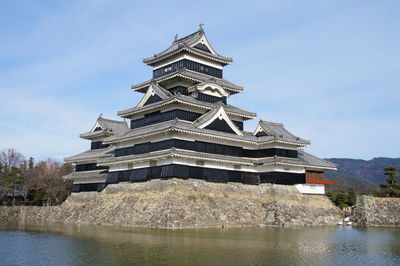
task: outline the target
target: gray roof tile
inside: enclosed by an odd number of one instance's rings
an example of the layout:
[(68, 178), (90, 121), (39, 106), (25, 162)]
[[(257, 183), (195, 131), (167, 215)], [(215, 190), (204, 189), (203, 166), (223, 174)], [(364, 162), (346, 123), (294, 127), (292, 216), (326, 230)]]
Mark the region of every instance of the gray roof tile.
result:
[(270, 136), (274, 136), (278, 138), (283, 140), (300, 142), (302, 143), (309, 144), (309, 141), (300, 138), (292, 134), (285, 128), (283, 124), (271, 122), (260, 120), (259, 124), (264, 132), (268, 135)]
[(101, 169), (103, 170), (86, 171), (78, 172), (74, 172), (69, 174), (65, 176), (63, 176), (63, 179), (69, 180), (86, 179), (90, 178), (97, 179), (104, 179), (104, 182), (107, 177), (107, 170)]
[(129, 129), (128, 124), (124, 121), (118, 121), (104, 118), (100, 115), (97, 119), (95, 124), (98, 124), (97, 123), (101, 126), (102, 130), (92, 131), (94, 132), (88, 132), (80, 134), (80, 137), (86, 139), (90, 139), (98, 137), (104, 137), (119, 133), (128, 129)]
[(164, 131), (171, 130), (180, 130), (195, 134), (205, 134), (211, 137), (220, 138), (225, 138), (238, 141), (251, 142), (255, 144), (260, 143), (275, 141), (302, 146), (306, 145), (301, 141), (295, 140), (289, 141), (283, 140), (274, 136), (269, 136), (257, 137), (244, 131), (241, 132), (245, 135), (242, 136), (232, 133), (223, 132), (209, 129), (201, 129), (193, 126), (193, 122), (188, 122), (175, 119), (164, 122), (135, 129), (131, 129), (123, 132), (119, 134), (109, 137), (103, 140), (106, 143), (110, 143), (123, 141), (124, 139), (128, 139), (140, 137), (150, 134), (158, 134)]
[(153, 81), (159, 84), (166, 80), (168, 80), (180, 76), (184, 78), (198, 82), (204, 82), (208, 81), (213, 82), (219, 85), (225, 89), (228, 93), (234, 94), (243, 91), (243, 87), (234, 84), (224, 79), (214, 77), (210, 77), (209, 75), (204, 74), (183, 68), (177, 71), (142, 83), (131, 86), (132, 90), (141, 92), (145, 92), (145, 90)]
[(298, 151), (301, 157), (297, 158), (279, 157), (255, 158), (251, 158), (231, 156), (208, 153), (185, 150), (173, 148), (144, 154), (105, 158), (98, 163), (101, 165), (107, 165), (107, 163), (116, 163), (124, 161), (147, 160), (153, 160), (159, 157), (167, 157), (171, 156), (188, 158), (189, 157), (193, 157), (204, 160), (224, 161), (226, 162), (243, 164), (248, 165), (261, 164), (283, 164), (304, 167), (327, 169), (336, 169), (336, 166), (314, 156), (311, 160), (308, 154), (303, 151)]
[[(177, 94), (166, 99), (162, 101), (157, 102), (138, 108), (134, 107), (119, 111), (117, 114), (122, 117), (127, 117), (137, 113), (140, 113), (144, 111), (151, 110), (160, 106), (164, 106), (175, 102), (179, 100), (184, 103), (194, 104), (209, 110), (215, 108), (219, 103), (212, 103), (201, 101), (196, 99), (191, 96), (181, 95), (183, 94)], [(228, 114), (232, 114), (240, 116), (243, 116), (248, 119), (254, 118), (258, 115), (255, 113), (246, 111), (237, 107), (228, 104), (223, 106)]]
[(204, 123), (208, 121), (217, 113), (219, 109), (222, 105), (220, 102), (219, 106), (215, 106), (215, 107), (204, 114), (198, 118), (193, 122), (193, 126), (196, 127), (197, 127)]
[(299, 150), (298, 153), (298, 157), (311, 165), (319, 166), (321, 167), (330, 168), (334, 170), (336, 170), (336, 165), (330, 162), (317, 157), (306, 152), (302, 150)]
[(144, 64), (153, 65), (154, 63), (164, 59), (181, 51), (185, 51), (189, 52), (212, 59), (225, 64), (228, 64), (232, 62), (233, 59), (222, 56), (218, 54), (214, 54), (192, 47), (198, 41), (205, 35), (204, 31), (200, 29), (200, 30), (194, 33), (182, 38), (175, 40), (172, 45), (163, 51), (143, 60)]
[(69, 157), (64, 158), (65, 163), (66, 162), (72, 162), (70, 163), (81, 161), (91, 161), (96, 162), (97, 159), (111, 156), (114, 149), (113, 147), (108, 147), (103, 149), (88, 150), (84, 152), (79, 153)]
[(156, 82), (153, 82), (151, 85), (151, 86), (155, 92), (162, 100), (166, 100), (172, 97), (174, 95), (167, 90), (158, 85)]

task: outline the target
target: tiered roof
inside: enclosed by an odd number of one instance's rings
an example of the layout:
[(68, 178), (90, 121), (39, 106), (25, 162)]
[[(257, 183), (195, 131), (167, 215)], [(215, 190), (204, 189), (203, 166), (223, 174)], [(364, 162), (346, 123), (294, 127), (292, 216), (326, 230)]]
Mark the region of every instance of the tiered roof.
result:
[[(161, 101), (150, 104), (143, 106), (138, 106), (126, 109), (118, 112), (117, 114), (122, 117), (126, 118), (131, 116), (137, 114), (149, 111), (157, 108), (164, 107), (167, 105), (176, 103), (200, 108), (207, 110), (210, 110), (216, 107), (219, 103), (211, 103), (198, 100), (190, 96), (179, 94), (176, 95), (171, 95), (167, 98)], [(232, 115), (236, 115), (244, 118), (245, 119), (252, 119), (256, 117), (256, 113), (246, 111), (237, 107), (233, 106), (227, 103), (224, 107), (227, 113)]]
[(226, 163), (238, 165), (247, 166), (277, 165), (286, 166), (305, 167), (317, 169), (328, 169), (335, 170), (337, 166), (327, 161), (320, 159), (301, 150), (298, 152), (299, 156), (298, 158), (281, 157), (278, 156), (262, 158), (254, 158), (240, 157), (216, 154), (194, 151), (172, 148), (143, 154), (123, 156), (124, 157), (113, 157), (101, 159), (98, 164), (106, 166), (118, 163), (122, 163), (126, 162), (133, 163), (138, 163), (152, 160), (156, 160), (170, 158), (176, 158), (187, 159), (196, 161), (200, 160), (205, 161), (221, 163)]
[(191, 122), (176, 119), (167, 121), (134, 129), (122, 132), (121, 133), (107, 138), (102, 141), (107, 144), (108, 144), (147, 137), (166, 133), (167, 132), (179, 132), (194, 135), (206, 136), (212, 139), (224, 139), (236, 142), (249, 143), (249, 144), (260, 145), (271, 143), (276, 143), (289, 144), (301, 147), (309, 144), (309, 142), (301, 139), (288, 140), (278, 136), (264, 136), (258, 137), (249, 132), (241, 131), (243, 135), (239, 135), (225, 132), (202, 128), (198, 128)]
[[(107, 120), (100, 115), (92, 129), (88, 132), (79, 135), (83, 138), (97, 141), (101, 140), (103, 145), (101, 149), (89, 150), (64, 159), (68, 162), (81, 163), (96, 162), (98, 166), (119, 166), (109, 171), (120, 171), (120, 165), (127, 164), (129, 169), (133, 168), (129, 164), (169, 158), (175, 158), (196, 161), (204, 161), (220, 163), (229, 169), (238, 166), (255, 167), (250, 171), (261, 172), (261, 167), (270, 165), (288, 167), (294, 166), (298, 174), (299, 168), (318, 169), (336, 169), (335, 165), (305, 152), (297, 148), (309, 145), (309, 141), (296, 136), (289, 132), (283, 124), (260, 120), (255, 132), (248, 132), (243, 130), (243, 120), (256, 118), (256, 113), (249, 112), (226, 103), (227, 97), (243, 91), (243, 87), (234, 84), (222, 78), (213, 77), (212, 75), (223, 77), (216, 72), (199, 73), (200, 70), (178, 69), (171, 67), (173, 72), (147, 81), (130, 87), (134, 90), (145, 94), (137, 106), (117, 112), (120, 117), (132, 119), (133, 128), (129, 129), (128, 124), (124, 121)], [(153, 56), (142, 60), (147, 64), (156, 68), (183, 58), (188, 58), (196, 63), (200, 62), (211, 65), (219, 69), (232, 62), (231, 58), (224, 57), (215, 52), (205, 36), (204, 29), (200, 30), (183, 38), (177, 39), (165, 50)], [(212, 147), (207, 151), (212, 150), (214, 143), (227, 146), (226, 151), (218, 153), (234, 154), (227, 149), (244, 147), (252, 153), (240, 153), (250, 157), (243, 157), (202, 152), (173, 148), (165, 148), (171, 146), (160, 146), (162, 150), (155, 149), (151, 152), (134, 154), (137, 145), (153, 145), (153, 137), (164, 136), (156, 139), (163, 141), (167, 139), (165, 143), (171, 143), (168, 138), (181, 138), (186, 141), (190, 140), (204, 142)], [(76, 172), (65, 177), (74, 180), (104, 180), (106, 176), (104, 169), (91, 171)], [(269, 171), (282, 171), (282, 167), (263, 167)], [(258, 153), (253, 157), (253, 150), (260, 150), (266, 153)], [(188, 120), (181, 120), (173, 117), (182, 117)], [(260, 154), (267, 157), (257, 158)], [(172, 111), (164, 114), (163, 110)]]
[(219, 78), (215, 77), (210, 77), (209, 75), (197, 72), (190, 70), (184, 68), (160, 77), (153, 79), (147, 81), (136, 85), (132, 85), (131, 88), (134, 91), (138, 91), (144, 93), (150, 84), (154, 82), (161, 85), (165, 82), (172, 79), (180, 78), (185, 79), (191, 81), (195, 84), (205, 82), (211, 82), (216, 84), (220, 86), (225, 89), (228, 93), (232, 94), (239, 93), (243, 91), (243, 87), (232, 83), (224, 79)]

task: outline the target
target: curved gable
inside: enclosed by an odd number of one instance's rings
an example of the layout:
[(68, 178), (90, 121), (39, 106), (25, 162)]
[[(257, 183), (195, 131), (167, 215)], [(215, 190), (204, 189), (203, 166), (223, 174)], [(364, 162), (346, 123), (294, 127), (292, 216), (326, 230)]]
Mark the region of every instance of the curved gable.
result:
[(225, 111), (222, 105), (218, 108), (216, 108), (208, 112), (202, 116), (200, 117), (194, 122), (194, 126), (201, 128), (216, 130), (225, 132), (232, 133), (242, 136), (243, 136), (243, 134), (240, 130), (232, 121), (228, 116)]
[(146, 105), (164, 100), (165, 100), (172, 96), (172, 94), (166, 90), (155, 84), (151, 84), (148, 88), (144, 96), (137, 106), (136, 105), (137, 108), (142, 107)]

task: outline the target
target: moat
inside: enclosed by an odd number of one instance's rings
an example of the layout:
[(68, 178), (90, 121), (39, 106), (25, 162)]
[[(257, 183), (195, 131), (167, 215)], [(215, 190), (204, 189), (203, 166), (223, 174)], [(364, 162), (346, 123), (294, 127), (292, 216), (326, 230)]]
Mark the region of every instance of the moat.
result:
[(2, 265), (161, 265), (301, 265), (400, 265), (400, 228), (357, 228), (338, 226), (293, 228), (284, 228), (209, 229), (187, 230), (138, 229), (106, 226), (70, 225), (40, 223), (32, 224), (0, 223), (0, 256)]

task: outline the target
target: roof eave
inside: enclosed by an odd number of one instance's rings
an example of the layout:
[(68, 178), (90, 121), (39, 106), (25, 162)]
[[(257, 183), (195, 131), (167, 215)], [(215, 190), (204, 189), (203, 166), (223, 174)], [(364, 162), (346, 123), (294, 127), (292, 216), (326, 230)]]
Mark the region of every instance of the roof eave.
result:
[[(131, 85), (131, 91), (137, 91), (143, 93), (144, 93), (146, 88), (150, 86), (151, 82), (154, 81), (157, 83), (160, 83), (178, 76), (186, 79), (195, 81), (200, 83), (205, 81), (206, 80), (195, 79), (197, 78), (190, 77), (181, 72), (186, 71), (190, 71), (192, 70), (182, 69), (164, 76), (158, 77), (160, 78), (153, 79), (143, 83), (135, 85)], [(221, 86), (227, 91), (229, 91), (231, 95), (242, 92), (243, 91), (243, 87), (241, 86), (235, 85), (236, 88), (231, 87), (224, 85), (219, 85)], [(198, 74), (202, 74), (200, 73), (195, 73)]]
[(101, 130), (103, 131), (98, 131), (83, 133), (79, 135), (80, 137), (81, 138), (90, 140), (94, 138), (101, 137), (107, 137), (112, 135), (114, 134), (110, 132), (105, 130)]
[[(205, 109), (211, 109), (214, 107), (211, 107), (199, 104), (191, 103), (185, 101), (181, 99), (175, 98), (177, 97), (171, 97), (173, 98), (167, 100), (163, 102), (160, 102), (154, 103), (146, 107), (139, 110), (132, 108), (126, 110), (120, 111), (117, 112), (117, 115), (121, 117), (126, 118), (134, 114), (148, 111), (149, 110), (160, 107), (170, 104), (175, 103), (180, 103)], [(243, 118), (247, 120), (253, 119), (257, 117), (257, 113), (251, 113), (245, 114), (237, 112), (226, 110), (226, 112), (230, 115), (235, 115)]]
[(213, 61), (217, 62), (224, 65), (225, 66), (231, 64), (233, 61), (233, 59), (220, 56), (221, 55), (205, 54), (207, 53), (201, 51), (197, 51), (190, 47), (186, 46), (183, 46), (179, 48), (168, 53), (158, 57), (156, 56), (151, 57), (143, 59), (143, 63), (150, 66), (153, 66), (160, 61), (168, 59), (170, 57), (182, 52), (188, 52), (207, 59)]

